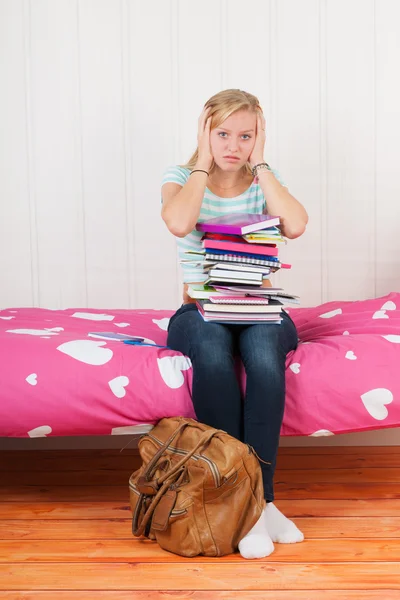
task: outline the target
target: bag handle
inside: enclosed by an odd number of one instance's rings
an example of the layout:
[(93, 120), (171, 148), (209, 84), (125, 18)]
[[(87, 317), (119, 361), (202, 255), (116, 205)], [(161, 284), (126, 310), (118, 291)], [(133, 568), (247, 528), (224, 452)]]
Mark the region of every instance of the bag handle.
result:
[(176, 428), (169, 438), (153, 457), (151, 461), (148, 464), (142, 476), (149, 482), (149, 477), (152, 470), (155, 465), (158, 461), (160, 457), (170, 444), (175, 438), (178, 434), (181, 431), (189, 425), (190, 423), (184, 422)]
[[(144, 531), (148, 522), (152, 515), (161, 497), (172, 483), (179, 477), (184, 469), (184, 465), (191, 457), (201, 445), (206, 443), (218, 432), (217, 428), (210, 431), (206, 431), (192, 450), (186, 455), (173, 467), (156, 481), (158, 485), (162, 484), (153, 498), (150, 505), (144, 514), (139, 525), (139, 517), (145, 496), (142, 492), (135, 508), (132, 524), (132, 531), (135, 536), (140, 536)], [(178, 427), (159, 452), (153, 458), (151, 462), (153, 465), (155, 457), (159, 458), (162, 453), (170, 443), (182, 429), (189, 424), (185, 423)], [(146, 470), (146, 476), (149, 472), (149, 464)]]

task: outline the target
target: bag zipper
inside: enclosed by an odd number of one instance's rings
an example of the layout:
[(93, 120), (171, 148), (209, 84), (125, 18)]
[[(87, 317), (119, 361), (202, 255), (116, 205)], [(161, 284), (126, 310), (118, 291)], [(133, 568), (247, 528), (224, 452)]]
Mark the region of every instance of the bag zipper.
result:
[[(215, 463), (206, 457), (196, 454), (194, 454), (190, 457), (196, 460), (202, 460), (208, 464), (213, 475), (214, 480), (216, 487), (220, 487), (221, 479), (220, 474), (217, 467), (216, 467)], [(189, 452), (172, 446), (168, 446), (168, 450), (176, 454), (185, 455)], [(145, 435), (155, 441), (158, 445), (162, 446), (164, 444), (159, 440), (152, 434), (149, 433)]]

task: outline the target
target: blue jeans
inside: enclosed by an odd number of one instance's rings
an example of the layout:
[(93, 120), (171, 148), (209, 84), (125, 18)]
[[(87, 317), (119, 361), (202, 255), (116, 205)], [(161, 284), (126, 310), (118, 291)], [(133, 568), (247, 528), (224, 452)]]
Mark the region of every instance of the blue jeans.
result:
[[(274, 501), (273, 480), (285, 403), (285, 365), (287, 352), (297, 349), (298, 341), (297, 330), (290, 316), (283, 310), (281, 324), (228, 325), (205, 322), (199, 313), (194, 303), (182, 305), (172, 317), (169, 322), (167, 343), (169, 347), (186, 355), (191, 359), (193, 367), (192, 399), (197, 418), (200, 422), (222, 430), (243, 442), (251, 445), (262, 460), (272, 464), (260, 463), (263, 475), (264, 495), (267, 502)], [(235, 354), (240, 355), (246, 371), (247, 382), (243, 401), (235, 371)]]

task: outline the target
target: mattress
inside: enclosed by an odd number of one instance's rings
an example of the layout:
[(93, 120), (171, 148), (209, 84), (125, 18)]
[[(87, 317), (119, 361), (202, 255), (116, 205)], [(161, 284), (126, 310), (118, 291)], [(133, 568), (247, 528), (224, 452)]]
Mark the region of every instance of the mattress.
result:
[[(174, 311), (69, 308), (62, 310), (15, 307), (0, 309), (0, 437), (26, 437), (137, 434), (150, 430), (161, 418), (177, 415), (196, 418), (191, 399), (192, 366), (189, 358), (166, 347), (168, 321)], [(322, 436), (400, 426), (400, 294), (393, 292), (384, 297), (355, 301), (335, 301), (312, 307), (287, 309), (297, 327), (300, 341), (297, 349), (286, 356), (286, 403), (281, 435)], [(142, 345), (129, 345), (103, 335), (117, 332), (142, 337)], [(239, 358), (238, 377), (244, 393), (246, 377)]]

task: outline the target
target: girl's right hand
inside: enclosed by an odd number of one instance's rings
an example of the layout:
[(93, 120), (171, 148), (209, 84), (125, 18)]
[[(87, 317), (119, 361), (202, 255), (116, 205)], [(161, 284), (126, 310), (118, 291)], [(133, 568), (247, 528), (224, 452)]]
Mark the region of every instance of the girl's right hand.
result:
[(211, 150), (210, 139), (211, 116), (209, 116), (210, 107), (208, 107), (203, 109), (198, 121), (198, 133), (197, 137), (198, 145), (198, 158), (196, 166), (204, 168), (208, 171), (211, 167), (213, 162), (213, 158)]

